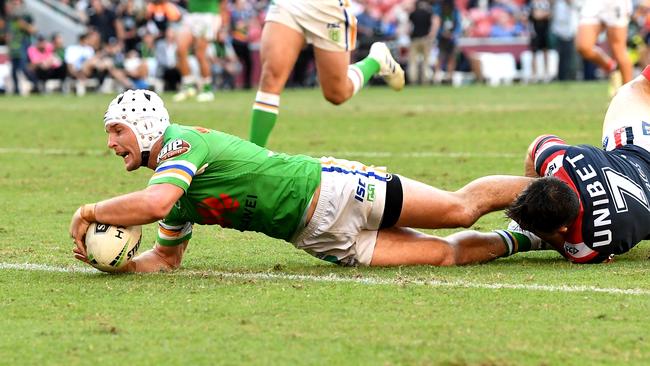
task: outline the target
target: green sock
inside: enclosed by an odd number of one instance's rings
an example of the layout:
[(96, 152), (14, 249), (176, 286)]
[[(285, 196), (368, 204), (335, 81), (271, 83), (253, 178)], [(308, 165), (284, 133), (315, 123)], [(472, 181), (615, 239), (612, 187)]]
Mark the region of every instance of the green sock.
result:
[(264, 148), (277, 119), (279, 107), (279, 95), (270, 94), (258, 91), (252, 113), (251, 122), (250, 141)]
[(498, 234), (501, 238), (506, 246), (508, 251), (507, 255), (511, 255), (520, 252), (525, 252), (531, 250), (531, 240), (524, 234), (519, 232), (507, 230), (495, 230), (494, 232)]
[(365, 85), (371, 77), (379, 72), (380, 66), (379, 62), (374, 59), (375, 58), (367, 57), (362, 60), (354, 64), (362, 73), (364, 79), (363, 82)]
[(370, 57), (366, 57), (366, 58), (348, 67), (348, 77), (351, 81), (353, 86), (353, 94), (355, 94), (367, 83), (369, 79), (379, 71), (380, 67), (378, 62), (374, 59)]

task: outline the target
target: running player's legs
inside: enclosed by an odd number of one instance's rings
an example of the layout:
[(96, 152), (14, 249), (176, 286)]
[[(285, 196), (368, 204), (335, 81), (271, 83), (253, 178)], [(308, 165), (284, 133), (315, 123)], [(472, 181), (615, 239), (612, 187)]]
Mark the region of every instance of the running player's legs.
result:
[(621, 72), (622, 82), (624, 84), (632, 80), (632, 74), (633, 66), (628, 54), (627, 43), (628, 27), (627, 26), (621, 26), (607, 27), (606, 30), (608, 44), (612, 52), (613, 58), (617, 62), (620, 72)]
[(342, 51), (328, 51), (314, 46), (314, 51), (319, 80), (325, 99), (333, 104), (338, 105), (351, 98), (354, 93), (354, 86), (352, 81), (348, 76), (348, 71), (350, 60), (350, 52)]
[[(371, 49), (371, 56), (353, 65), (349, 65), (349, 52), (354, 48), (356, 37), (356, 18), (349, 12), (344, 4), (337, 0), (307, 0), (303, 1), (277, 0), (269, 7), (262, 39), (262, 70), (261, 83), (253, 109), (250, 140), (261, 146), (265, 145), (277, 118), (280, 95), (304, 41), (314, 45), (318, 71), (325, 98), (336, 105), (342, 103), (354, 95), (374, 74), (381, 73), (393, 89), (400, 90), (404, 84), (404, 76), (400, 66), (395, 62), (384, 44), (379, 43)], [(276, 50), (278, 56), (273, 56)], [(286, 38), (281, 35), (286, 33)]]
[(610, 71), (612, 64), (611, 65), (612, 60), (601, 48), (596, 45), (599, 34), (603, 30), (603, 26), (599, 23), (580, 23), (576, 36), (576, 48), (582, 57), (594, 63), (604, 70)]
[(627, 38), (628, 26), (632, 11), (632, 5), (631, 0), (609, 0), (603, 12), (602, 19), (607, 31), (608, 44), (617, 63), (620, 71), (623, 84), (632, 80), (632, 64), (627, 51)]
[(177, 65), (180, 73), (182, 77), (190, 76), (190, 68), (188, 58), (189, 51), (193, 41), (193, 37), (191, 31), (188, 27), (184, 26), (179, 29), (177, 36)]
[(403, 201), (401, 213), (395, 226), (402, 227), (425, 228), (433, 229), (438, 228), (469, 227), (484, 214), (507, 207), (530, 182), (531, 178), (524, 177), (495, 175), (478, 178), (457, 191), (453, 192), (446, 191), (400, 176), (403, 192)]
[(215, 40), (221, 26), (221, 15), (212, 13), (198, 13), (194, 15), (196, 19), (193, 30), (194, 42), (193, 47), (199, 68), (201, 79), (198, 84), (201, 86), (201, 91), (197, 96), (197, 101), (202, 102), (208, 102), (214, 100), (214, 95), (212, 89), (212, 82), (211, 63), (208, 54), (209, 43)]
[(262, 68), (261, 73), (259, 91), (266, 93), (279, 94), (283, 91), (287, 80), (292, 70), (298, 56), (305, 42), (303, 34), (288, 26), (275, 22), (267, 22), (264, 26), (262, 34), (260, 56)]
[(250, 141), (261, 146), (265, 146), (276, 121), (279, 111), (280, 95), (284, 88), (291, 71), (305, 42), (303, 34), (294, 28), (276, 21), (266, 21), (262, 33), (260, 54), (261, 70), (260, 82), (253, 109), (251, 119)]

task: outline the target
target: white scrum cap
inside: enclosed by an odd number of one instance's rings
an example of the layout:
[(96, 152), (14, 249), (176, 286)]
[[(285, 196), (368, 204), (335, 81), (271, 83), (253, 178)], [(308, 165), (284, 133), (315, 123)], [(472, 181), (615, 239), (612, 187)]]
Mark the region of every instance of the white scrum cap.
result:
[(165, 130), (170, 124), (168, 111), (167, 111), (161, 98), (155, 93), (151, 91), (138, 89), (140, 90), (128, 90), (118, 96), (110, 103), (104, 116), (104, 125), (105, 129), (110, 123), (121, 123), (129, 127), (134, 133), (138, 141), (141, 153), (149, 152), (154, 144), (163, 134)]

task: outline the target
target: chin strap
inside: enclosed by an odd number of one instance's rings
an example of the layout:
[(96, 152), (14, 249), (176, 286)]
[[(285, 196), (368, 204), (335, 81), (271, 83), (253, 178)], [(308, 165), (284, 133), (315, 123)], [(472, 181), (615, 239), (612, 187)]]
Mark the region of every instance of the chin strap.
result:
[(150, 156), (150, 151), (145, 151), (141, 152), (141, 162), (140, 166), (145, 167), (149, 166), (148, 165), (148, 161)]

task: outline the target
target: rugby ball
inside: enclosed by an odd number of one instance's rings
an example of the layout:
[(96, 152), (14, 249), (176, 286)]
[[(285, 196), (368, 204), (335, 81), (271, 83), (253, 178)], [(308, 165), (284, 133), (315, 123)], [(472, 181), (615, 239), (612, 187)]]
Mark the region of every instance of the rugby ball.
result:
[(136, 255), (139, 248), (141, 237), (141, 226), (124, 227), (98, 223), (91, 223), (87, 230), (85, 240), (88, 261), (94, 267), (105, 272), (114, 272), (126, 265), (127, 261), (131, 259)]

